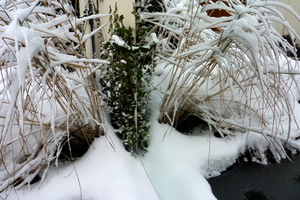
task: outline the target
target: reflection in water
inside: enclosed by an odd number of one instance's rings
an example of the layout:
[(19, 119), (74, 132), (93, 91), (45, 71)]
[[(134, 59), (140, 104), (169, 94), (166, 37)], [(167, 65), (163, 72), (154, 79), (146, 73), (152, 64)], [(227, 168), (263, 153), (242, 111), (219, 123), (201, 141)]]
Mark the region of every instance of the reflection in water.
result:
[(254, 190), (250, 191), (249, 191), (244, 194), (245, 196), (245, 200), (268, 200), (268, 199), (264, 194), (264, 193)]
[(300, 175), (299, 175), (295, 177), (295, 180), (300, 183)]
[(287, 160), (284, 160), (280, 163), (271, 164), (267, 165), (263, 165), (251, 162), (241, 162), (234, 165), (225, 172), (220, 175), (220, 176), (208, 179), (214, 194), (218, 200), (300, 200), (300, 154), (291, 157), (291, 161)]

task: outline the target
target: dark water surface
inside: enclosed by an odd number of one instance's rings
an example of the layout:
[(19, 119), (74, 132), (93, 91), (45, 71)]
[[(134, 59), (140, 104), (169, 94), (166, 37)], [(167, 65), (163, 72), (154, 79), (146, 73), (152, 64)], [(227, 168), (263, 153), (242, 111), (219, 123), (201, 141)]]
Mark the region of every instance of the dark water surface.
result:
[(208, 179), (214, 194), (218, 200), (300, 200), (300, 154), (291, 157), (291, 161), (287, 160), (284, 160), (280, 163), (270, 164), (266, 166), (251, 162), (247, 163), (244, 162), (236, 164), (231, 167), (225, 172), (220, 175), (220, 176)]

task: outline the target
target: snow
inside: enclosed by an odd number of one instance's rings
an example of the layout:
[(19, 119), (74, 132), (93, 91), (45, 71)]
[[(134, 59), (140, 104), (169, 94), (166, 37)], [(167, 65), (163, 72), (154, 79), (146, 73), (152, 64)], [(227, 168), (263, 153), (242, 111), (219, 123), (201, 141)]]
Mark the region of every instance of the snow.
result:
[[(245, 142), (245, 137), (243, 134), (236, 136), (227, 138), (226, 140), (214, 137), (208, 131), (204, 131), (200, 134), (190, 135), (185, 135), (180, 133), (170, 126), (165, 124), (159, 124), (156, 119), (159, 112), (160, 100), (159, 93), (153, 92), (153, 101), (152, 105), (153, 113), (151, 121), (150, 136), (150, 146), (147, 153), (144, 156), (134, 157), (124, 150), (122, 142), (116, 137), (114, 129), (106, 122), (107, 137), (101, 137), (95, 140), (87, 153), (82, 157), (74, 162), (59, 163), (57, 167), (51, 166), (43, 182), (38, 182), (30, 186), (26, 186), (18, 190), (13, 189), (9, 191), (0, 194), (2, 198), (6, 197), (7, 200), (16, 200), (14, 199), (27, 200), (37, 199), (50, 200), (54, 199), (61, 200), (75, 200), (79, 199), (90, 200), (108, 199), (115, 200), (123, 199), (134, 200), (146, 199), (153, 200), (180, 200), (184, 199), (211, 200), (217, 199), (214, 196), (206, 178), (218, 175), (228, 167), (234, 163), (237, 156), (244, 150)], [(154, 81), (163, 87), (163, 85), (159, 84), (164, 75), (163, 66), (157, 68), (156, 74), (160, 75)]]
[[(104, 137), (97, 139), (93, 144), (89, 151), (80, 159), (73, 163), (59, 163), (59, 167), (50, 169), (45, 180), (41, 185), (38, 183), (31, 186), (31, 191), (29, 191), (25, 188), (19, 191), (12, 191), (7, 199), (16, 199), (18, 197), (23, 200), (41, 199), (46, 200), (50, 200), (55, 199), (59, 200), (74, 199), (123, 199), (127, 200), (144, 199), (154, 200), (158, 198), (145, 173), (140, 162), (125, 151), (121, 142), (114, 136), (114, 131), (111, 127), (107, 127), (111, 141)], [(112, 147), (109, 142), (114, 142)]]
[(163, 124), (153, 121), (151, 124), (152, 127), (150, 131), (151, 136), (149, 152), (142, 159), (142, 161), (146, 171), (160, 198), (167, 200), (172, 199), (176, 200), (185, 199), (201, 199), (206, 200), (215, 199), (212, 193), (209, 185), (204, 177), (209, 178), (207, 177), (218, 175), (220, 171), (224, 171), (226, 168), (234, 163), (237, 155), (242, 149), (242, 144), (244, 144), (242, 137), (233, 138), (226, 141), (215, 137), (211, 136), (208, 131), (197, 136), (193, 135), (190, 136), (184, 135), (168, 125)]
[[(159, 200), (216, 200), (206, 179), (218, 175), (236, 162), (236, 158), (246, 150), (247, 146), (257, 146), (264, 150), (270, 142), (265, 139), (264, 134), (272, 134), (265, 130), (263, 135), (258, 127), (247, 127), (251, 132), (245, 133), (241, 132), (222, 138), (215, 137), (209, 129), (200, 131), (195, 130), (194, 134), (188, 135), (179, 132), (169, 125), (158, 123), (159, 110), (162, 98), (160, 92), (152, 91), (152, 113), (149, 133), (150, 137), (148, 152), (143, 155), (135, 157), (126, 152), (120, 139), (115, 134), (116, 130), (109, 125), (109, 119), (105, 119), (106, 135), (96, 139), (85, 155), (73, 162), (59, 162), (57, 166), (50, 166), (44, 180), (18, 190), (12, 189), (0, 193), (0, 198), (10, 200), (30, 200), (34, 199), (51, 200), (98, 200), (102, 199), (109, 200)], [(32, 24), (32, 29), (20, 27), (16, 23), (6, 29), (2, 34), (2, 38), (13, 35), (16, 41), (24, 43), (26, 47), (22, 47), (17, 53), (19, 71), (12, 69), (9, 73), (1, 69), (1, 75), (15, 76), (10, 87), (10, 96), (13, 102), (6, 108), (1, 100), (1, 116), (5, 113), (9, 116), (13, 115), (12, 110), (15, 103), (23, 103), (17, 97), (19, 88), (24, 82), (26, 70), (33, 56), (38, 52), (44, 50), (42, 37), (48, 34), (42, 32), (38, 36), (34, 30), (48, 30), (55, 26), (68, 20), (67, 16), (63, 16), (41, 26)], [(105, 60), (79, 58), (72, 56), (65, 56), (54, 49), (47, 49), (57, 60), (50, 63), (51, 68), (64, 63), (75, 62), (84, 65), (89, 62), (101, 64), (107, 64)], [(157, 91), (166, 91), (169, 67), (162, 64), (156, 67), (154, 82)], [(249, 28), (247, 22), (253, 21), (253, 17), (247, 14), (228, 27), (224, 37), (234, 33), (242, 38), (249, 37), (242, 29), (236, 28), (242, 24), (244, 28)], [(84, 78), (75, 76), (61, 72), (62, 76), (67, 77), (70, 90), (78, 92), (80, 99), (85, 99), (88, 94), (83, 88)], [(49, 111), (49, 116), (44, 116), (43, 121), (52, 120), (52, 126), (58, 118), (51, 113), (61, 114), (58, 106), (46, 104), (44, 109)], [(179, 56), (187, 56), (203, 49), (210, 49), (206, 46), (193, 45), (189, 52), (183, 53)], [(17, 13), (9, 13), (23, 19), (30, 13), (32, 8), (18, 10)], [(300, 137), (300, 132), (294, 123), (291, 128), (290, 137), (295, 138)], [(186, 1), (177, 1), (177, 7), (170, 13), (184, 10)], [(113, 34), (112, 41), (121, 46), (125, 46), (125, 41)], [(60, 35), (64, 38), (73, 38), (72, 34), (63, 36), (64, 33), (59, 33), (58, 29), (53, 29), (52, 34)], [(75, 23), (79, 23), (92, 18), (110, 16), (101, 14), (81, 19)], [(30, 166), (40, 162), (31, 161), (17, 173), (25, 172)], [(300, 106), (294, 98), (289, 100), (294, 103), (293, 111), (299, 110)], [(150, 42), (158, 43), (159, 41), (155, 34), (151, 34)], [(297, 61), (281, 59), (282, 66), (287, 62), (297, 65)], [(2, 123), (8, 124), (13, 122), (9, 117), (5, 119), (0, 118)], [(97, 32), (96, 31), (82, 37), (83, 42)], [(300, 144), (294, 141), (290, 141), (296, 149), (300, 150)], [(240, 126), (231, 119), (227, 119), (227, 123)], [(300, 112), (295, 112), (295, 118), (300, 120)], [(277, 137), (281, 140), (287, 140), (286, 135)], [(59, 140), (61, 135), (59, 133), (53, 138)], [(177, 35), (182, 35), (182, 30), (176, 30)], [(0, 82), (1, 91), (6, 83)], [(10, 141), (15, 140), (15, 135), (11, 135)], [(5, 40), (1, 40), (1, 46), (5, 46)], [(258, 162), (266, 165), (266, 159)], [(220, 8), (215, 5), (206, 8)], [(288, 74), (292, 71), (284, 69)], [(17, 33), (14, 28), (22, 31)], [(37, 156), (36, 160), (43, 159)], [(6, 98), (0, 94), (1, 99)], [(185, 65), (185, 70), (190, 70)], [(19, 109), (24, 108), (20, 104)], [(281, 155), (280, 159), (286, 156)]]
[[(164, 124), (160, 124), (153, 118), (150, 132), (151, 138), (149, 152), (144, 156), (134, 157), (124, 150), (122, 143), (114, 134), (114, 129), (107, 124), (108, 138), (102, 137), (95, 140), (93, 144), (85, 155), (73, 163), (59, 163), (57, 168), (53, 167), (49, 169), (48, 173), (43, 183), (37, 183), (30, 186), (30, 189), (25, 187), (17, 191), (15, 190), (9, 192), (7, 200), (12, 200), (16, 199), (27, 200), (37, 199), (50, 200), (54, 199), (61, 200), (85, 199), (89, 200), (108, 199), (115, 200), (122, 199), (135, 200), (146, 199), (153, 200), (157, 199), (168, 200), (196, 199), (211, 200), (216, 199), (212, 193), (210, 186), (204, 177), (214, 176), (218, 174), (234, 163), (237, 156), (243, 149), (244, 140), (243, 136), (234, 137), (227, 140), (213, 137), (207, 131), (201, 135), (186, 136), (180, 133), (168, 125)], [(6, 194), (1, 194), (2, 198)]]
[(112, 39), (111, 37), (112, 41), (112, 43), (118, 44), (117, 45), (122, 47), (125, 46), (125, 41), (121, 39), (121, 38), (116, 35), (112, 35)]
[[(151, 121), (150, 136), (150, 146), (147, 153), (144, 156), (134, 157), (124, 150), (122, 143), (114, 134), (115, 130), (107, 122), (106, 126), (107, 132), (107, 137), (101, 137), (95, 140), (87, 153), (81, 158), (72, 163), (59, 163), (57, 168), (52, 166), (48, 172), (46, 177), (42, 183), (39, 182), (19, 190), (12, 190), (0, 197), (7, 195), (7, 200), (14, 200), (18, 198), (22, 200), (41, 199), (45, 200), (50, 199), (65, 200), (85, 199), (89, 200), (108, 199), (115, 200), (122, 199), (135, 200), (146, 199), (153, 200), (157, 199), (166, 200), (181, 200), (183, 199), (212, 200), (216, 199), (206, 179), (219, 174), (234, 163), (236, 158), (245, 149), (246, 136), (242, 134), (224, 139), (213, 137), (208, 130), (197, 134), (189, 135), (185, 135), (179, 132), (169, 125), (163, 124), (159, 124), (156, 119), (159, 113), (160, 100), (159, 93), (153, 92), (153, 101), (152, 105), (153, 113)], [(158, 84), (164, 76), (161, 73), (154, 81)], [(156, 75), (161, 70), (159, 66)]]

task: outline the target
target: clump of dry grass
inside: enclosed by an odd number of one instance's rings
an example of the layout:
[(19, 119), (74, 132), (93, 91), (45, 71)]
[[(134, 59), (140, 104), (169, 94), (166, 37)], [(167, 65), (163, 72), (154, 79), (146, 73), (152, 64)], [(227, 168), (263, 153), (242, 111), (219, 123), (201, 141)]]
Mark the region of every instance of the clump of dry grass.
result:
[(0, 34), (0, 81), (0, 107), (1, 111), (0, 122), (1, 133), (0, 144), (0, 193), (13, 186), (17, 189), (44, 178), (50, 164), (56, 161), (63, 147), (70, 150), (68, 156), (73, 157), (70, 143), (72, 138), (80, 138), (81, 142), (90, 145), (93, 139), (105, 133), (103, 117), (101, 96), (97, 89), (97, 85), (93, 73), (108, 61), (86, 58), (84, 43), (90, 35), (86, 35), (78, 28), (88, 19), (109, 16), (107, 15), (95, 15), (80, 19), (76, 19), (68, 2), (64, 0), (46, 1), (1, 1), (0, 23), (1, 27)]
[[(169, 82), (164, 93), (163, 102), (161, 106), (159, 122), (168, 123), (175, 127), (189, 115), (194, 115), (205, 121), (223, 136), (228, 134), (233, 135), (237, 132), (259, 133), (264, 136), (266, 143), (266, 148), (269, 148), (277, 161), (286, 156), (285, 148), (295, 148), (299, 150), (300, 146), (294, 137), (290, 136), (292, 128), (298, 127), (293, 111), (293, 106), (295, 102), (295, 95), (298, 91), (296, 77), (299, 73), (299, 65), (282, 61), (287, 60), (286, 51), (289, 50), (295, 53), (295, 45), (289, 45), (271, 24), (275, 21), (282, 24), (293, 38), (300, 38), (283, 18), (281, 14), (274, 6), (280, 6), (293, 13), (299, 20), (300, 17), (290, 8), (279, 2), (250, 0), (244, 5), (239, 0), (217, 1), (192, 1), (187, 2), (181, 1), (164, 1), (167, 9), (167, 13), (145, 13), (141, 16), (146, 20), (158, 26), (160, 30), (161, 43), (160, 48), (160, 61), (164, 60), (168, 66), (172, 66), (169, 75)], [(219, 9), (226, 11), (226, 15), (218, 18), (209, 15), (210, 11)], [(256, 155), (262, 159), (263, 151)]]

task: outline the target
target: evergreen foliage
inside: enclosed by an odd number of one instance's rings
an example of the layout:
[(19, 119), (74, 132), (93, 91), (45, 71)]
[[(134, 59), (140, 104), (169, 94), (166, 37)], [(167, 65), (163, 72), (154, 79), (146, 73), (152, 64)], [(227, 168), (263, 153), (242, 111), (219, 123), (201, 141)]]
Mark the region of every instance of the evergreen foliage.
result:
[(111, 19), (110, 31), (112, 35), (110, 41), (105, 44), (104, 48), (106, 51), (103, 56), (109, 59), (110, 63), (107, 67), (107, 72), (104, 79), (104, 90), (107, 96), (107, 101), (110, 111), (111, 123), (118, 130), (117, 134), (122, 140), (127, 151), (137, 154), (140, 151), (145, 152), (148, 145), (148, 125), (149, 117), (147, 114), (147, 108), (149, 97), (149, 92), (152, 73), (154, 66), (152, 58), (156, 44), (151, 36), (147, 36), (151, 29), (150, 27), (143, 26), (143, 22), (139, 21), (139, 17), (134, 13), (138, 22), (136, 30), (124, 26), (123, 21), (123, 15), (119, 16), (117, 13), (117, 6)]

